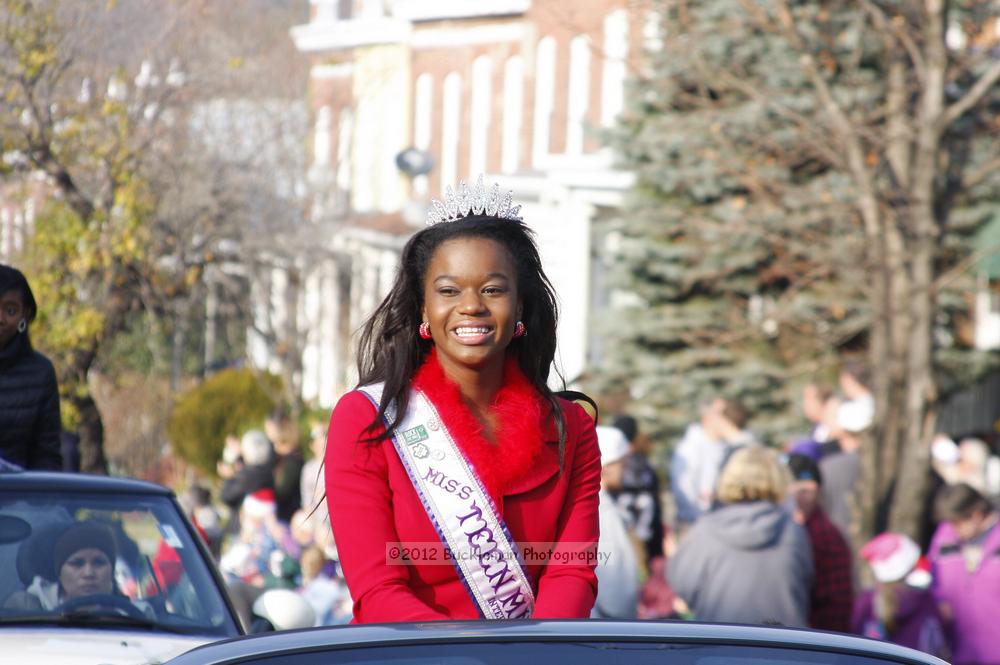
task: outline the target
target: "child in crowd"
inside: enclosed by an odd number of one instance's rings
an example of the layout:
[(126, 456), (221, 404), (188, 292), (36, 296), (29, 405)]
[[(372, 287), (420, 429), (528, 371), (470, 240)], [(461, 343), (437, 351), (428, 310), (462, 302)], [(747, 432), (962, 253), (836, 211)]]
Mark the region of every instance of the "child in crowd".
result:
[(319, 547), (310, 547), (303, 552), (301, 560), (302, 582), (299, 592), (313, 608), (316, 614), (316, 626), (335, 625), (349, 622), (351, 618), (351, 601), (346, 585), (336, 572), (335, 566), (330, 571), (331, 563)]
[(896, 533), (882, 533), (866, 544), (860, 551), (861, 557), (867, 561), (876, 580), (876, 587), (865, 592), (857, 599), (852, 619), (852, 629), (855, 633), (917, 649), (941, 657), (947, 657), (949, 652), (940, 610), (929, 588), (930, 579), (926, 569), (921, 566), (921, 553), (918, 545), (907, 536)]

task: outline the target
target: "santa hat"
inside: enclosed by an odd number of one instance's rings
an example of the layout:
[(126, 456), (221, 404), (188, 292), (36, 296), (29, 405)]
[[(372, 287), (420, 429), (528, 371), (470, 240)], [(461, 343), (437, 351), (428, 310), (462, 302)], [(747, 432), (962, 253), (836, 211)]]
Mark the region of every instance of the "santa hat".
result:
[(276, 513), (276, 497), (273, 489), (269, 488), (262, 488), (246, 496), (243, 501), (242, 507), (248, 516), (252, 518), (263, 519)]
[(921, 554), (919, 546), (911, 539), (903, 534), (895, 533), (884, 533), (877, 536), (866, 544), (860, 551), (860, 555), (868, 562), (876, 579), (882, 583), (891, 583), (903, 580), (912, 572), (919, 562)]
[(597, 426), (596, 430), (601, 457), (601, 465), (604, 466), (621, 460), (629, 453), (629, 443), (624, 434), (617, 427), (601, 426)]

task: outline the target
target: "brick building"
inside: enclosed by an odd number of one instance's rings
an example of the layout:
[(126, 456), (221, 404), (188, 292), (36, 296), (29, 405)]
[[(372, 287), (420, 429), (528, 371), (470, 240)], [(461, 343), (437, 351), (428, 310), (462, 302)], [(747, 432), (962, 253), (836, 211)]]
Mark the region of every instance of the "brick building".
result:
[[(624, 82), (652, 37), (645, 26), (652, 25), (642, 3), (626, 0), (311, 0), (311, 20), (290, 31), (298, 49), (312, 61), (309, 96), (313, 123), (312, 160), (309, 175), (313, 190), (312, 220), (336, 255), (314, 268), (300, 300), (300, 320), (309, 338), (304, 342), (302, 383), (305, 396), (329, 405), (352, 382), (351, 349), (344, 336), (356, 330), (390, 285), (398, 252), (407, 238), (422, 225), (427, 202), (460, 179), (474, 179), (481, 173), (513, 191), (529, 224), (536, 230), (545, 266), (561, 300), (558, 363), (568, 381), (580, 374), (597, 349), (589, 337), (588, 312), (601, 297), (599, 263), (594, 257), (592, 219), (617, 206), (631, 176), (612, 168), (610, 154), (600, 148), (598, 130), (611, 125), (624, 105)], [(398, 169), (396, 157), (409, 147), (432, 157), (433, 167), (428, 174), (411, 178)]]
[[(600, 130), (613, 124), (625, 101), (625, 79), (643, 63), (643, 53), (660, 45), (659, 22), (644, 0), (310, 0), (310, 21), (290, 30), (297, 49), (311, 61), (309, 104), (313, 128), (309, 177), (312, 189), (311, 221), (322, 237), (325, 259), (311, 263), (301, 282), (296, 321), (303, 338), (301, 371), (304, 396), (329, 405), (354, 382), (351, 337), (390, 286), (398, 253), (408, 237), (421, 226), (427, 202), (461, 179), (474, 179), (481, 173), (513, 191), (527, 221), (536, 231), (546, 269), (560, 298), (561, 312), (557, 364), (569, 382), (601, 358), (600, 340), (591, 334), (590, 317), (610, 296), (602, 283), (602, 238), (592, 222), (615, 211), (633, 178), (614, 168), (611, 155), (601, 147)], [(975, 345), (980, 348), (1000, 347), (1000, 307), (996, 295), (997, 271), (984, 270), (976, 297)], [(411, 179), (396, 166), (397, 155), (411, 147), (434, 160), (429, 174)], [(276, 359), (263, 352), (254, 355), (258, 365), (275, 367)], [(286, 293), (274, 293), (277, 308), (290, 301)]]

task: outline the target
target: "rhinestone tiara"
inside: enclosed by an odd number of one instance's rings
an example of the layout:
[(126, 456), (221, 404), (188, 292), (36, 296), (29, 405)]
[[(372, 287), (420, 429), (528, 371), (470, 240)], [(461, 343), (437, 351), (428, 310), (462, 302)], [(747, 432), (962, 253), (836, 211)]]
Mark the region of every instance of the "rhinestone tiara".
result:
[(480, 175), (474, 187), (470, 188), (463, 179), (459, 182), (457, 195), (451, 186), (446, 187), (444, 201), (432, 200), (426, 221), (427, 225), (456, 221), (470, 215), (486, 215), (513, 221), (523, 221), (519, 213), (521, 205), (514, 205), (512, 191), (501, 195), (499, 185), (495, 183), (487, 190), (484, 181), (484, 177)]

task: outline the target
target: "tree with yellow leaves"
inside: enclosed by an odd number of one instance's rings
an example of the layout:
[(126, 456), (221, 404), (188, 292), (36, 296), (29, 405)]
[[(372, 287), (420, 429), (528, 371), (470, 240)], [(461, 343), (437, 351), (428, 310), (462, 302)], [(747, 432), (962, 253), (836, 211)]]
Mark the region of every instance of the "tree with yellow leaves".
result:
[(255, 183), (233, 183), (241, 165), (213, 162), (192, 131), (192, 118), (205, 100), (247, 93), (237, 88), (251, 75), (234, 69), (232, 52), (260, 47), (213, 38), (209, 33), (224, 17), (206, 0), (108, 2), (103, 0), (0, 0), (0, 170), (6, 182), (43, 182), (43, 203), (33, 212), (30, 237), (20, 258), (36, 289), (40, 308), (36, 340), (57, 366), (66, 426), (80, 433), (82, 470), (105, 473), (104, 424), (92, 393), (92, 373), (121, 361), (113, 357), (123, 336), (140, 337), (159, 358), (158, 368), (171, 367), (175, 385), (201, 301), (205, 268), (223, 259), (219, 241), (237, 239), (252, 203), (246, 193)]

